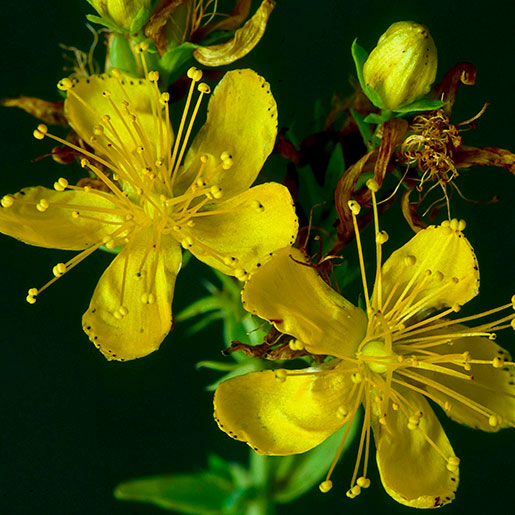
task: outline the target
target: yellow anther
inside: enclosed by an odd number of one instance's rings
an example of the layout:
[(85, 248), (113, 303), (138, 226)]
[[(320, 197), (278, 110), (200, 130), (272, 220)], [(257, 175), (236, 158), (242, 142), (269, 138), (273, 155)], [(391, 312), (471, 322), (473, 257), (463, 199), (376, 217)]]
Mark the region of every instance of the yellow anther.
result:
[(387, 422), (387, 420), (385, 416), (381, 417), (380, 416), (379, 420), (378, 420), (381, 425), (386, 426)]
[(121, 73), (119, 69), (115, 68), (113, 68), (110, 73), (115, 78), (119, 78), (121, 75)]
[(105, 243), (104, 247), (107, 249), (113, 249), (115, 246), (115, 241), (113, 240), (111, 240), (106, 243)]
[(217, 185), (213, 185), (209, 190), (214, 199), (219, 199), (223, 196), (223, 192), (221, 187)]
[(195, 222), (191, 219), (186, 222), (186, 225), (191, 228), (195, 226)]
[(357, 384), (361, 383), (362, 379), (362, 377), (360, 373), (359, 372), (355, 372), (351, 375), (351, 379), (353, 383)]
[(361, 488), (360, 486), (356, 484), (348, 491), (352, 494), (348, 497), (354, 498), (360, 494), (361, 492)]
[(225, 256), (223, 260), (225, 265), (230, 266), (235, 266), (237, 263), (238, 259), (233, 257), (227, 256)]
[(27, 294), (26, 300), (29, 304), (33, 304), (37, 301), (36, 300), (38, 294), (38, 290), (36, 288), (32, 288), (28, 290), (28, 296)]
[(339, 406), (336, 412), (336, 416), (337, 418), (342, 420), (346, 418), (348, 414), (348, 410), (343, 406)]
[[(80, 163), (81, 167), (85, 168), (89, 166), (89, 160), (86, 158), (82, 158), (80, 161)], [(84, 189), (86, 189), (85, 187)]]
[(166, 104), (169, 103), (170, 99), (170, 94), (167, 92), (165, 92), (160, 95), (160, 101), (162, 104)]
[(207, 184), (205, 180), (201, 178), (198, 178), (195, 184), (198, 188), (202, 188), (206, 186)]
[(378, 233), (377, 236), (376, 240), (379, 245), (383, 244), (387, 242), (389, 238), (389, 236), (387, 232), (383, 230)]
[(229, 152), (225, 151), (220, 155), (220, 159), (223, 161), (230, 159), (232, 157)]
[(511, 298), (512, 308), (515, 309), (515, 296), (514, 294)]
[(466, 227), (466, 223), (465, 220), (459, 220), (458, 223), (458, 230), (460, 231), (464, 231)]
[(209, 156), (205, 155), (207, 154), (202, 154), (200, 157), (200, 159), (201, 163), (205, 163), (204, 164), (208, 162), (209, 160)]
[(70, 89), (74, 86), (73, 85), (72, 81), (68, 78), (64, 78), (58, 82), (57, 86), (59, 90), (65, 91)]
[(149, 45), (148, 42), (144, 41), (143, 41), (136, 47), (138, 52), (145, 52), (149, 49)]
[(211, 89), (208, 84), (204, 83), (200, 83), (197, 87), (198, 91), (204, 94), (209, 94), (211, 91)]
[(265, 208), (264, 207), (258, 200), (254, 200), (252, 201), (251, 202), (251, 207), (257, 211), (259, 212), (263, 212)]
[(6, 194), (8, 195), (3, 196), (0, 202), (2, 206), (2, 207), (6, 208), (10, 207), (14, 204), (15, 200), (14, 196), (10, 194)]
[(453, 312), (457, 312), (456, 313), (460, 311), (461, 310), (461, 306), (459, 304), (455, 303), (456, 304), (453, 304), (452, 308)]
[(114, 181), (118, 181), (120, 177), (119, 178), (119, 174), (115, 173), (113, 173), (113, 179)]
[(202, 76), (202, 71), (194, 67), (192, 67), (188, 69), (187, 73), (188, 79), (189, 77), (192, 81), (197, 82), (201, 80)]
[(102, 117), (102, 122), (107, 124), (108, 123), (109, 123), (111, 119), (110, 115), (107, 115), (107, 114)]
[(155, 298), (153, 294), (151, 293), (143, 293), (140, 298), (142, 303), (145, 304), (153, 304), (155, 300)]
[(287, 371), (284, 369), (279, 369), (275, 371), (275, 377), (278, 382), (284, 382), (286, 379), (287, 375)]
[(102, 95), (106, 98), (111, 96), (111, 92), (108, 90), (104, 90), (102, 93)]
[(67, 179), (61, 177), (55, 182), (54, 183), (54, 189), (57, 191), (61, 192), (65, 190), (68, 186), (69, 184), (67, 180)]
[(97, 136), (103, 135), (104, 133), (104, 127), (101, 125), (96, 125), (93, 129), (94, 134)]
[(66, 271), (67, 269), (65, 264), (63, 263), (59, 263), (55, 265), (52, 270), (55, 277), (59, 277), (63, 275)]
[(148, 80), (152, 82), (157, 82), (159, 79), (159, 72), (157, 71), (150, 71), (148, 74)]
[(362, 476), (358, 478), (356, 482), (359, 487), (364, 488), (368, 488), (370, 485), (370, 479), (363, 476)]
[(515, 331), (515, 319), (514, 319), (512, 320), (511, 320), (510, 324), (513, 330), (514, 329)]
[(333, 485), (331, 480), (325, 480), (319, 484), (319, 489), (322, 493), (326, 493), (330, 491), (331, 490)]
[(446, 468), (451, 472), (455, 473), (458, 471), (458, 467), (460, 463), (460, 462), (459, 458), (455, 456), (450, 456), (452, 457), (448, 458)]
[(233, 159), (230, 157), (222, 161), (222, 168), (225, 170), (229, 170), (233, 165)]
[(375, 193), (376, 192), (380, 189), (379, 185), (375, 179), (372, 178), (366, 181), (366, 185), (368, 189)]
[(502, 368), (504, 365), (505, 361), (503, 357), (495, 357), (492, 362), (493, 367), (496, 368)]
[(181, 243), (184, 248), (190, 248), (192, 247), (194, 243), (192, 238), (190, 237), (185, 237), (181, 242)]
[(41, 124), (33, 131), (33, 135), (35, 139), (42, 140), (45, 136), (46, 135), (48, 130), (46, 125), (42, 124)]
[(79, 218), (80, 214), (78, 211), (73, 211), (72, 214), (72, 218), (76, 219)]
[(446, 228), (444, 227), (449, 227), (450, 225), (450, 224), (449, 220), (445, 220), (441, 223), (441, 227)]
[(137, 145), (136, 150), (138, 154), (143, 154), (144, 151), (144, 147), (142, 146), (138, 146)]
[(349, 200), (348, 202), (348, 206), (354, 216), (356, 216), (360, 213), (361, 207), (355, 200)]
[(452, 456), (448, 458), (448, 464), (452, 465), (453, 466), (458, 466), (460, 463), (460, 459), (456, 456)]
[(491, 427), (495, 427), (499, 425), (501, 421), (500, 417), (499, 416), (494, 414), (489, 417), (488, 422)]
[(452, 219), (450, 222), (450, 226), (451, 230), (456, 231), (458, 230), (459, 225), (459, 221), (456, 219)]
[(393, 404), (392, 402), (392, 408), (394, 411), (398, 411), (399, 409), (399, 404), (394, 402)]
[(125, 306), (120, 306), (120, 309), (119, 307), (118, 311), (122, 317), (126, 316), (129, 312), (128, 308)]
[(434, 280), (439, 282), (443, 281), (444, 277), (444, 275), (441, 271), (437, 271), (433, 276)]
[(416, 257), (412, 255), (407, 255), (403, 260), (405, 266), (410, 267), (408, 266), (413, 266), (416, 262)]
[(121, 314), (120, 315), (119, 311), (115, 311), (113, 314), (114, 318), (118, 319), (116, 320), (121, 320), (123, 318)]
[(241, 267), (234, 270), (234, 275), (238, 280), (243, 281), (247, 279), (248, 275), (248, 273)]
[(44, 199), (40, 199), (38, 203), (36, 205), (36, 209), (40, 212), (44, 212), (48, 209), (49, 205), (49, 204), (48, 200)]

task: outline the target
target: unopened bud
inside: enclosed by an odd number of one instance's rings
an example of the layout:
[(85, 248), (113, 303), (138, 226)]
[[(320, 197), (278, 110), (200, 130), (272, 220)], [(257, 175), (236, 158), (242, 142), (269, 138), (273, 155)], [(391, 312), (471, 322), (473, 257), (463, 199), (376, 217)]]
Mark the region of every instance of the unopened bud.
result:
[(394, 110), (407, 105), (427, 94), (436, 77), (437, 63), (437, 51), (433, 40), (427, 28), (414, 22), (398, 22), (391, 25), (385, 33), (380, 37), (377, 45), (370, 54), (363, 67), (363, 77), (366, 84), (378, 94), (387, 109)]

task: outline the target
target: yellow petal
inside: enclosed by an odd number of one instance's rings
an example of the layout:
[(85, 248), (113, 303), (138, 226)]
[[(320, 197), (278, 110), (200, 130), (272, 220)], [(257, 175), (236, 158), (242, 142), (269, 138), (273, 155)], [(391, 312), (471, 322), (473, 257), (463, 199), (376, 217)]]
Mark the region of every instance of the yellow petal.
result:
[(476, 258), (471, 245), (460, 230), (463, 225), (454, 219), (451, 224), (447, 222), (438, 227), (432, 226), (420, 231), (405, 245), (393, 253), (385, 263), (382, 270), (383, 292), (383, 301), (393, 292), (393, 297), (383, 311), (389, 312), (398, 300), (403, 303), (403, 307), (399, 314), (400, 317), (412, 309), (416, 315), (432, 310), (464, 304), (478, 293), (479, 283), (479, 272)]
[[(430, 378), (461, 396), (461, 401), (433, 387), (426, 386), (427, 390), (445, 410), (447, 415), (458, 422), (483, 431), (494, 432), (502, 428), (515, 425), (515, 389), (513, 368), (501, 366), (495, 369), (492, 364), (472, 364), (470, 370), (464, 373), (473, 375), (473, 380), (466, 380), (435, 372), (419, 370), (420, 374)], [(480, 360), (491, 361), (498, 357), (510, 362), (510, 354), (494, 342), (485, 337), (467, 337), (452, 340), (452, 344), (444, 344), (432, 347), (431, 351), (442, 355), (470, 353), (471, 360)], [(467, 333), (468, 327), (457, 325), (445, 331), (446, 335), (452, 332)], [(482, 413), (472, 407), (471, 403), (466, 401), (471, 401), (486, 409), (487, 413)], [(445, 364), (446, 367), (463, 373), (463, 367), (456, 365)], [(441, 330), (430, 333), (436, 334), (445, 332)], [(492, 413), (501, 418), (492, 419)]]
[[(458, 467), (454, 467), (452, 473), (447, 467), (447, 459), (454, 456), (453, 450), (438, 420), (428, 402), (420, 395), (401, 387), (396, 388), (410, 404), (414, 413), (419, 409), (422, 413), (418, 428), (408, 429), (408, 418), (401, 408), (396, 411), (390, 408), (386, 416), (387, 424), (383, 425), (376, 422), (373, 427), (377, 451), (377, 463), (383, 485), (388, 494), (402, 504), (417, 508), (433, 508), (447, 503), (454, 499), (454, 493), (458, 485)], [(440, 450), (443, 456), (426, 440), (427, 436)]]
[(265, 31), (267, 22), (272, 11), (275, 6), (275, 2), (271, 0), (264, 0), (253, 16), (246, 22), (244, 26), (236, 31), (233, 38), (224, 43), (208, 46), (201, 46), (194, 50), (194, 56), (197, 61), (206, 66), (210, 66), (214, 67), (227, 65), (245, 56), (255, 47), (262, 37)]
[[(0, 207), (0, 232), (32, 245), (49, 248), (56, 248), (66, 250), (82, 250), (98, 242), (113, 230), (111, 225), (105, 225), (99, 222), (79, 217), (75, 219), (71, 214), (76, 210), (80, 211), (80, 206), (91, 208), (113, 208), (113, 204), (104, 198), (93, 194), (80, 191), (68, 191), (60, 192), (42, 187), (30, 187), (22, 190), (12, 196), (14, 201), (10, 207)], [(36, 206), (43, 200), (48, 202), (48, 208), (43, 211), (39, 211)], [(11, 198), (8, 194), (4, 199)], [(106, 214), (101, 217), (107, 219)]]
[(227, 170), (219, 171), (214, 180), (223, 190), (226, 198), (244, 191), (253, 183), (267, 158), (273, 149), (277, 132), (277, 108), (268, 83), (251, 69), (229, 71), (216, 88), (210, 99), (206, 122), (193, 141), (186, 157), (185, 164), (177, 179), (177, 192), (183, 192), (196, 180), (199, 160), (202, 155), (212, 155), (217, 162), (225, 151), (232, 158), (232, 166)]
[(300, 341), (309, 352), (315, 354), (325, 354), (344, 358), (353, 354), (365, 335), (367, 321), (364, 312), (347, 301), (324, 282), (313, 267), (308, 265), (305, 257), (299, 249), (287, 248), (280, 251), (251, 276), (244, 288), (242, 298), (246, 309), (262, 318), (269, 320), (279, 331), (293, 336)]
[(282, 381), (276, 377), (276, 372), (271, 370), (256, 372), (233, 378), (220, 383), (214, 396), (215, 418), (220, 428), (233, 438), (247, 443), (261, 454), (276, 455), (287, 455), (305, 452), (319, 444), (343, 426), (343, 419), (337, 416), (339, 407), (344, 407), (351, 383), (349, 374), (330, 372), (323, 374), (309, 374), (314, 368), (298, 371), (308, 375), (287, 375)]
[[(171, 236), (161, 236), (157, 249), (151, 248), (155, 242), (151, 227), (147, 227), (132, 236), (130, 242), (114, 260), (102, 276), (96, 288), (88, 310), (83, 317), (83, 328), (97, 348), (110, 360), (114, 359), (122, 361), (143, 357), (158, 349), (161, 343), (171, 329), (172, 323), (171, 305), (176, 277), (181, 265), (181, 248)], [(154, 297), (149, 299), (149, 292)]]
[[(169, 141), (170, 136), (167, 131), (167, 125), (161, 116), (157, 116), (153, 111), (152, 100), (157, 104), (157, 88), (147, 80), (133, 78), (122, 75), (118, 78), (105, 74), (72, 80), (73, 86), (67, 93), (65, 104), (65, 114), (70, 124), (83, 140), (89, 144), (100, 154), (106, 154), (105, 150), (107, 143), (112, 142), (122, 149), (123, 155), (132, 154), (138, 146), (151, 147), (154, 158), (163, 157), (169, 148), (155, 148), (160, 139), (158, 135), (162, 133), (165, 142)], [(99, 124), (104, 126), (105, 136), (97, 133), (94, 141), (90, 140)], [(135, 122), (131, 121), (123, 102), (128, 102), (128, 111), (137, 118)], [(105, 115), (110, 118), (109, 122), (102, 122)], [(135, 123), (140, 130), (135, 129)], [(104, 92), (110, 93), (107, 97)]]
[(203, 215), (212, 211), (212, 215), (193, 218), (195, 225), (191, 228), (185, 227), (183, 232), (191, 237), (193, 244), (189, 249), (198, 259), (227, 274), (239, 276), (245, 272), (249, 272), (277, 249), (293, 244), (297, 236), (298, 224), (291, 196), (286, 187), (275, 183), (266, 183), (252, 188), (239, 195), (212, 205), (200, 213)]

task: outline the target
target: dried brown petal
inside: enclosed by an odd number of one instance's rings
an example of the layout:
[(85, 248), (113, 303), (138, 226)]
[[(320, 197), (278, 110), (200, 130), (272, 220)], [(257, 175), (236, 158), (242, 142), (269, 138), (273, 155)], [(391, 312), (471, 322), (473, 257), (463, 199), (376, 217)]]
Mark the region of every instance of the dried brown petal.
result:
[(415, 233), (416, 233), (428, 226), (417, 213), (417, 204), (411, 203), (409, 198), (411, 193), (414, 190), (406, 190), (403, 194), (401, 201), (401, 206), (402, 212), (406, 220)]
[(430, 95), (432, 98), (444, 101), (448, 103), (442, 107), (445, 113), (449, 116), (453, 107), (458, 89), (461, 84), (468, 85), (475, 85), (476, 71), (474, 66), (470, 63), (462, 62), (454, 65), (447, 73), (441, 82), (433, 87)]
[(195, 59), (200, 63), (206, 66), (221, 66), (229, 64), (245, 56), (253, 49), (263, 36), (270, 15), (275, 5), (274, 0), (264, 0), (254, 15), (246, 22), (244, 26), (236, 31), (233, 38), (226, 42), (215, 45), (197, 48), (194, 52)]
[(166, 50), (168, 43), (165, 30), (166, 25), (176, 9), (181, 5), (185, 4), (189, 0), (161, 0), (158, 4), (149, 20), (145, 26), (144, 31), (146, 37), (153, 40), (160, 55), (162, 55)]
[(491, 147), (478, 148), (465, 146), (461, 145), (454, 155), (454, 162), (457, 169), (466, 168), (477, 165), (502, 167), (506, 168), (515, 174), (515, 154), (508, 150), (499, 148)]
[(374, 178), (380, 187), (383, 181), (395, 147), (401, 143), (408, 128), (408, 122), (401, 118), (392, 118), (383, 124), (383, 132), (380, 146), (374, 170)]
[(52, 102), (33, 97), (19, 97), (21, 98), (9, 99), (5, 99), (1, 101), (2, 105), (9, 107), (18, 107), (44, 122), (51, 125), (69, 125), (64, 115), (64, 102), (62, 101)]

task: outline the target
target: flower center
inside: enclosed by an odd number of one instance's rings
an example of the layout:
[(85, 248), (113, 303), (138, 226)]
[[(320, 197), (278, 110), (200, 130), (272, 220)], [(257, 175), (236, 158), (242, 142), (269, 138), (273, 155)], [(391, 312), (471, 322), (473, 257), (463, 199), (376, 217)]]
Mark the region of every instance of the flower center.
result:
[(388, 369), (388, 364), (394, 356), (386, 351), (384, 342), (379, 340), (372, 340), (365, 344), (360, 354), (360, 358), (364, 361), (370, 370), (375, 373), (384, 374)]

